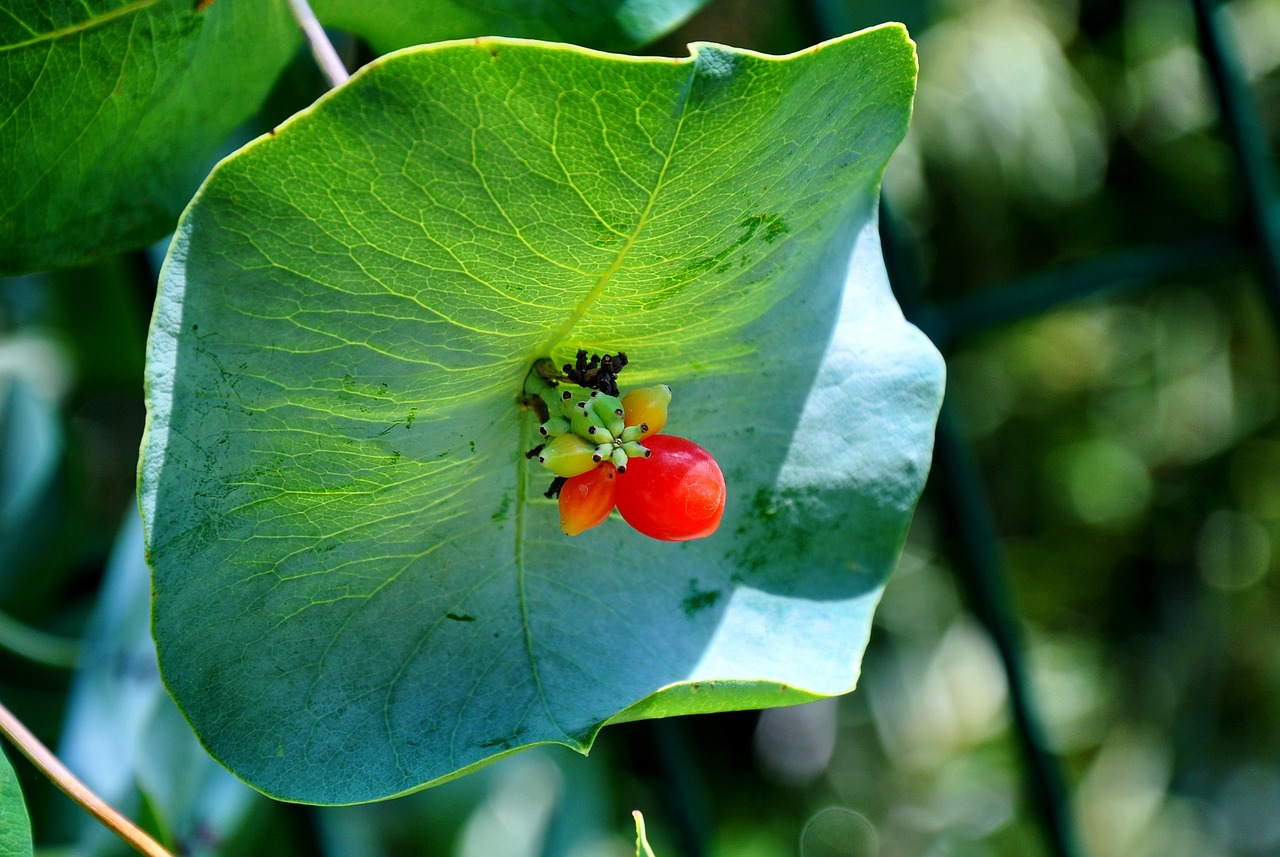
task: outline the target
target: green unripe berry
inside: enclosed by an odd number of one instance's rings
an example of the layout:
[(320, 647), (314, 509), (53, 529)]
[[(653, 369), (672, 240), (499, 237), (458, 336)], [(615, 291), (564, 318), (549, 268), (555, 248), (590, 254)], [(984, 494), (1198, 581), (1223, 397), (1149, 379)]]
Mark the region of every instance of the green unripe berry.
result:
[(556, 475), (570, 478), (588, 471), (597, 465), (598, 461), (595, 457), (596, 445), (573, 433), (566, 433), (556, 437), (544, 447), (538, 457), (539, 462)]
[(638, 425), (629, 425), (625, 427), (619, 436), (620, 440), (625, 443), (637, 441), (641, 439), (648, 431), (648, 426), (645, 422)]
[(575, 399), (573, 393), (566, 389), (560, 396), (560, 407), (564, 418), (571, 420), (578, 409), (579, 400)]
[[(575, 403), (569, 420), (574, 433), (587, 439), (593, 439), (593, 429), (601, 430), (604, 426), (593, 410), (584, 402), (580, 401)], [(597, 443), (604, 441), (602, 437)]]
[(624, 410), (621, 400), (614, 396), (609, 395), (599, 391), (593, 391), (588, 399), (588, 403), (603, 424), (615, 437), (621, 434), (625, 426), (624, 417)]
[(597, 426), (590, 426), (587, 431), (587, 439), (598, 444), (610, 444), (614, 442), (615, 438), (607, 429)]
[(645, 447), (638, 442), (633, 441), (623, 443), (621, 448), (629, 458), (649, 458), (651, 454), (650, 450)]
[(554, 416), (550, 418), (539, 427), (540, 434), (545, 437), (555, 437), (567, 433), (572, 429), (569, 420)]

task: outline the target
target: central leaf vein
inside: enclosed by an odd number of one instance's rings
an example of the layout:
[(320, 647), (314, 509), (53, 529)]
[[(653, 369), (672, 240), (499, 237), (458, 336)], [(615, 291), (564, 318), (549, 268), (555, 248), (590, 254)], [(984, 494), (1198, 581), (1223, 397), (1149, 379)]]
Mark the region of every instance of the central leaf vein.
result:
[[(596, 282), (567, 319), (539, 349), (536, 356), (550, 355), (551, 351), (573, 328), (602, 295), (648, 223), (672, 161), (685, 119), (689, 96), (696, 73), (696, 65), (691, 63), (690, 73), (682, 88), (678, 98), (676, 125), (647, 201), (629, 235), (612, 262), (598, 277)], [(528, 497), (528, 476), (524, 450), (529, 442), (524, 430), (529, 423), (527, 417), (522, 417), (519, 435), (523, 445), (517, 452), (517, 460), (514, 562), (517, 588), (525, 645), (536, 693), (549, 720), (568, 739), (568, 734), (558, 723), (543, 688), (534, 644), (526, 594), (525, 543), (526, 508)]]
[(596, 281), (562, 325), (553, 332), (539, 349), (536, 356), (546, 356), (563, 340), (605, 292), (614, 275), (621, 269), (630, 250), (634, 247), (643, 231), (650, 221), (653, 209), (663, 186), (677, 146), (685, 119), (689, 96), (697, 71), (696, 65), (691, 62), (689, 75), (679, 95), (676, 125), (648, 199), (637, 220), (636, 224), (608, 267), (598, 276)]
[(133, 1), (109, 11), (73, 24), (43, 33), (39, 33), (28, 39), (8, 44), (0, 45), (0, 53), (6, 52), (84, 32), (111, 21), (157, 4), (160, 0), (133, 0)]

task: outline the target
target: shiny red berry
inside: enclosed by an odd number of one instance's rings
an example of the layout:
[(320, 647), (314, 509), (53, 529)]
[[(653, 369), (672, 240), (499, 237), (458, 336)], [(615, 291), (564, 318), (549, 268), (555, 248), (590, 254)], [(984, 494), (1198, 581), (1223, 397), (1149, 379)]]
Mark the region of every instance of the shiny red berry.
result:
[(574, 536), (603, 522), (613, 510), (618, 475), (613, 465), (605, 463), (585, 473), (570, 478), (560, 487), (559, 502), (560, 519), (562, 531), (567, 535)]
[(683, 541), (709, 536), (715, 531), (723, 514), (726, 498), (725, 481), (718, 465), (706, 450), (689, 440), (669, 435), (651, 435), (642, 442), (652, 453), (651, 458), (631, 458), (625, 473), (617, 476), (616, 505), (624, 520), (642, 534), (664, 541)]

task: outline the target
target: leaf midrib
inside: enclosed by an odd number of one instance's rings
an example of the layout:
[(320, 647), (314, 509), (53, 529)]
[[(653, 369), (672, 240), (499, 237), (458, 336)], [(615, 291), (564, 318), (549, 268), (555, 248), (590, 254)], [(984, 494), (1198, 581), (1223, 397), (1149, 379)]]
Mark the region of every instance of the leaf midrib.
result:
[(654, 185), (634, 227), (608, 267), (598, 276), (596, 281), (563, 324), (555, 330), (544, 344), (538, 348), (535, 357), (549, 356), (554, 348), (562, 341), (604, 293), (613, 276), (620, 270), (628, 254), (649, 222), (654, 205), (662, 188), (678, 142), (686, 115), (689, 94), (697, 73), (696, 58), (691, 57), (689, 74), (680, 93), (676, 126)]
[[(553, 348), (561, 342), (601, 296), (647, 225), (654, 205), (662, 188), (678, 142), (686, 115), (689, 95), (697, 72), (696, 59), (691, 57), (689, 74), (680, 93), (676, 126), (650, 195), (633, 228), (612, 262), (598, 277), (596, 282), (567, 319), (536, 352), (535, 357), (549, 356)], [(524, 552), (528, 480), (524, 449), (527, 444), (524, 428), (528, 425), (528, 417), (522, 415), (519, 435), (522, 447), (516, 457), (516, 499), (513, 558), (524, 641), (531, 674), (538, 697), (549, 720), (566, 739), (571, 738), (557, 720), (543, 688), (535, 652), (526, 596)]]
[(22, 41), (0, 45), (0, 53), (18, 49), (82, 32), (157, 4), (161, 0), (133, 0), (108, 12), (84, 20), (71, 25), (47, 32)]

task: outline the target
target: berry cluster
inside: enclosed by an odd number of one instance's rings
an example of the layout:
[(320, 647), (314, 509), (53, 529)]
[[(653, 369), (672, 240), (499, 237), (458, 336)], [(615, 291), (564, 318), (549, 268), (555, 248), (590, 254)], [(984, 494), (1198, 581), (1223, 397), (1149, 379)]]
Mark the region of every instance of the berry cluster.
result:
[[(628, 360), (625, 354), (586, 357), (586, 351), (578, 351), (576, 365), (565, 365), (563, 374), (555, 372), (548, 361), (539, 361), (526, 384), (527, 400), (543, 418), (539, 432), (549, 440), (528, 453), (557, 476), (547, 496), (558, 496), (562, 531), (574, 536), (603, 522), (616, 507), (625, 521), (641, 533), (663, 541), (683, 541), (707, 536), (715, 531), (723, 514), (726, 490), (722, 472), (707, 450), (683, 438), (658, 434), (665, 425), (672, 391), (666, 384), (636, 389), (619, 398), (616, 377)], [(579, 384), (579, 391), (558, 389), (559, 380)]]

